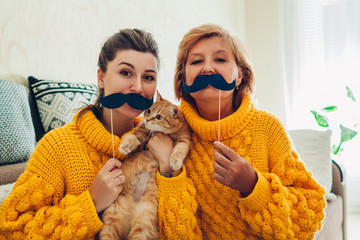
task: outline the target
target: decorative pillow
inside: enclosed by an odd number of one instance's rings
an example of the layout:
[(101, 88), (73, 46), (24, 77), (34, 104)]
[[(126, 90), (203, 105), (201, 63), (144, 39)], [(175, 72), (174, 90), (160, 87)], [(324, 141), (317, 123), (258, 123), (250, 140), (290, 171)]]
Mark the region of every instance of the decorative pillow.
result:
[(23, 162), (27, 161), (34, 150), (36, 144), (34, 127), (32, 121), (29, 103), (29, 95), (27, 87), (7, 80), (0, 80), (0, 116), (1, 114), (0, 123), (0, 165), (5, 165)]
[(8, 184), (2, 185), (0, 187), (0, 206), (1, 204), (8, 196), (12, 190), (12, 189), (15, 184), (16, 183), (12, 183)]
[(96, 101), (97, 95), (97, 86), (93, 84), (87, 84), (64, 82), (58, 82), (43, 80), (39, 80), (31, 76), (28, 79), (32, 97), (34, 101), (45, 133), (46, 133), (55, 128), (60, 127), (71, 121), (75, 112), (86, 104), (92, 104)]
[(317, 130), (305, 129), (299, 130), (289, 130), (290, 137), (301, 159), (304, 163), (307, 169), (311, 171), (314, 178), (318, 181), (320, 185), (324, 187), (326, 192), (326, 198), (331, 200), (334, 196), (330, 193), (332, 186), (332, 163), (330, 153), (331, 152), (330, 145), (331, 130), (321, 131)]

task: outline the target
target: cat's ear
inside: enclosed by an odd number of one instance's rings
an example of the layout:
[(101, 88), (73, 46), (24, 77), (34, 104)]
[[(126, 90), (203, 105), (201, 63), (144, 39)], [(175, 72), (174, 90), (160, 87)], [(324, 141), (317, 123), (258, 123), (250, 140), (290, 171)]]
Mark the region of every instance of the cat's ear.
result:
[(170, 111), (174, 119), (178, 118), (179, 112), (179, 110), (177, 106), (171, 106), (170, 109)]
[(158, 90), (156, 90), (157, 96), (157, 97), (156, 101), (160, 101), (164, 99), (162, 97)]

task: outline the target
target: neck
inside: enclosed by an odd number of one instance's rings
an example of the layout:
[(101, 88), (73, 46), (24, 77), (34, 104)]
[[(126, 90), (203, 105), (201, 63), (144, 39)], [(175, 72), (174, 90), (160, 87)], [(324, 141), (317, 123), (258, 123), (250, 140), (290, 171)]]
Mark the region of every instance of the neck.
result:
[[(212, 121), (218, 120), (219, 118), (219, 101), (217, 98), (216, 100), (208, 101), (200, 101), (196, 102), (196, 106), (199, 114), (200, 114), (200, 116), (207, 120)], [(228, 96), (230, 97), (225, 98), (221, 98), (220, 109), (220, 119), (222, 119), (234, 113), (234, 111), (232, 105), (232, 95)]]
[(121, 138), (122, 135), (127, 132), (131, 130), (134, 126), (134, 118), (131, 118), (123, 115), (114, 110), (103, 108), (103, 114), (104, 122), (103, 124), (107, 131), (112, 132), (111, 129), (111, 110), (112, 112), (112, 116), (113, 134)]

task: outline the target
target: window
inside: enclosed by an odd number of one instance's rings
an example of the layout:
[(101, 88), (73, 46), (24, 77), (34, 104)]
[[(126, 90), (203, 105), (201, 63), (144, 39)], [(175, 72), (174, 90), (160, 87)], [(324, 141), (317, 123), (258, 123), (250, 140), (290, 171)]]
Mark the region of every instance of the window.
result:
[[(360, 189), (360, 159), (357, 150), (360, 144), (360, 40), (360, 1), (354, 0), (305, 0), (299, 1), (293, 0), (289, 1), (285, 0), (281, 2), (282, 19), (281, 24), (283, 44), (284, 75), (286, 86), (287, 104), (287, 124), (289, 128), (317, 128), (316, 120), (309, 110), (315, 110), (319, 111), (324, 107), (333, 105), (338, 106), (338, 111), (328, 114), (333, 133), (332, 141), (338, 144), (340, 130), (338, 123), (358, 131), (359, 133), (353, 140), (343, 144), (344, 150), (342, 157), (347, 168), (348, 178), (348, 188), (350, 201), (349, 210), (360, 211), (360, 203), (356, 203), (356, 199), (360, 199), (360, 193), (354, 189)], [(352, 101), (347, 95), (346, 85), (351, 89), (357, 102)]]

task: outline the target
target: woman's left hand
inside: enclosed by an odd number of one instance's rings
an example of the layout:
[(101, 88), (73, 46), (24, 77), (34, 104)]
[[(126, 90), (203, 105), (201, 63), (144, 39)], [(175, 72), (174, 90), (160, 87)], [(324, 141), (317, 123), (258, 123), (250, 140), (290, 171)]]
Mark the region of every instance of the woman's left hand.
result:
[(220, 142), (214, 141), (214, 146), (217, 150), (214, 151), (214, 156), (215, 160), (213, 165), (214, 167), (214, 171), (213, 173), (214, 177), (218, 182), (231, 188), (239, 190), (242, 196), (245, 197), (249, 195), (253, 190), (256, 184), (258, 179), (257, 174), (255, 170), (250, 163), (230, 148)]

